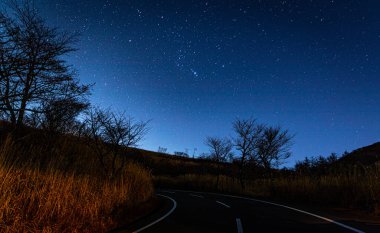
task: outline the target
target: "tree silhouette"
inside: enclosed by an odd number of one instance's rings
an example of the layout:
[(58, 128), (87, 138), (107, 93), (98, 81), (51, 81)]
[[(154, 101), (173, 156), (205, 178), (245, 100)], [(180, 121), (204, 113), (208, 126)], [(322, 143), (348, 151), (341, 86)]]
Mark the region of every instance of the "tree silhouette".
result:
[(137, 147), (139, 142), (144, 138), (148, 130), (147, 124), (148, 126), (149, 121), (144, 121), (136, 122), (133, 118), (124, 116), (126, 114), (116, 114), (110, 111), (109, 109), (105, 110), (98, 108), (92, 108), (87, 112), (87, 116), (84, 122), (84, 134), (90, 147), (92, 148), (97, 156), (99, 161), (103, 167), (106, 175), (110, 178), (116, 177), (123, 169), (126, 163), (126, 158), (125, 153), (132, 147)]
[(265, 127), (260, 138), (257, 142), (257, 156), (259, 164), (264, 167), (267, 173), (271, 175), (271, 169), (278, 166), (283, 164), (285, 160), (291, 156), (290, 147), (292, 144), (291, 139), (292, 141), (293, 136), (289, 134), (288, 130), (284, 130), (280, 126), (276, 127)]
[(233, 128), (235, 132), (236, 136), (234, 143), (236, 150), (240, 152), (239, 159), (239, 178), (242, 188), (245, 189), (245, 180), (246, 166), (249, 161), (253, 162), (257, 161), (257, 157), (256, 148), (262, 132), (265, 126), (256, 123), (256, 120), (252, 119), (244, 119), (246, 120), (237, 119), (233, 124)]
[(54, 102), (79, 103), (77, 104), (86, 103), (86, 97), (89, 92), (90, 85), (81, 85), (76, 77), (73, 69), (63, 59), (64, 56), (75, 50), (72, 45), (78, 40), (75, 34), (59, 31), (58, 29), (47, 26), (43, 19), (39, 16), (37, 11), (32, 6), (31, 1), (26, 1), (21, 4), (14, 2), (10, 7), (12, 14), (8, 15), (4, 12), (0, 12), (0, 109), (2, 116), (16, 125), (22, 125), (27, 114), (45, 113), (50, 108), (46, 108), (46, 104)]
[(226, 161), (231, 155), (233, 146), (232, 142), (228, 139), (224, 138), (225, 139), (214, 137), (207, 137), (205, 144), (209, 147), (210, 151), (209, 157), (211, 160), (216, 162), (217, 166), (217, 179), (216, 183), (215, 188), (218, 189), (220, 173), (221, 173), (221, 163)]

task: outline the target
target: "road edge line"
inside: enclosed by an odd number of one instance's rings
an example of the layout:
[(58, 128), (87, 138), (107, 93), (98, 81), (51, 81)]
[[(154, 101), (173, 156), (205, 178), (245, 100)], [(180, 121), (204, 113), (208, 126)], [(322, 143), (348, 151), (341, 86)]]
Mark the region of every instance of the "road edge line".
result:
[(141, 228), (132, 232), (133, 233), (137, 233), (142, 231), (152, 226), (168, 217), (176, 208), (177, 206), (177, 202), (172, 198), (165, 195), (160, 194), (156, 194), (157, 196), (161, 196), (167, 198), (172, 201), (173, 205), (173, 207), (163, 216), (156, 220)]
[(230, 197), (238, 198), (248, 200), (250, 200), (266, 204), (268, 204), (280, 207), (285, 208), (298, 212), (323, 220), (347, 229), (357, 233), (365, 233), (364, 231), (357, 229), (347, 225), (328, 218), (309, 212), (292, 207), (276, 203), (270, 202), (252, 198), (246, 198), (237, 196), (229, 195), (223, 195), (222, 193), (223, 196)]
[[(289, 209), (298, 212), (315, 217), (331, 223), (347, 229), (357, 233), (366, 233), (363, 231), (358, 229), (339, 222), (313, 213), (298, 209), (288, 206), (271, 202), (257, 199), (244, 197), (231, 195), (223, 194), (208, 192), (204, 192), (192, 191), (194, 193), (199, 193), (216, 195), (228, 197), (236, 198), (254, 201), (277, 206)], [(190, 192), (190, 191), (182, 190), (178, 190), (176, 191), (185, 192)]]

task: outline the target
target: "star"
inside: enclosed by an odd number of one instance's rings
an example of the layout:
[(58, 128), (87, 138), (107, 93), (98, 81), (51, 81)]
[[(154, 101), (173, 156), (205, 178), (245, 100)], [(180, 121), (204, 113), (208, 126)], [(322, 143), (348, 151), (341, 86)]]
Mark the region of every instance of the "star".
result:
[(198, 77), (198, 72), (191, 68), (190, 70), (195, 77)]

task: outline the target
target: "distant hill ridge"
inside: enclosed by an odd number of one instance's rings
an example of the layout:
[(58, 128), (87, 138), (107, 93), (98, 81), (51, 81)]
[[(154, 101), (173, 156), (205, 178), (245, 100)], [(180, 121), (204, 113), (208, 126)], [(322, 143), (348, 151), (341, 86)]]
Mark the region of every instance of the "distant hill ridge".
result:
[(351, 164), (356, 164), (358, 163), (364, 165), (371, 165), (380, 162), (380, 142), (379, 142), (374, 143), (374, 144), (357, 149), (347, 154), (340, 159), (338, 160), (341, 162)]

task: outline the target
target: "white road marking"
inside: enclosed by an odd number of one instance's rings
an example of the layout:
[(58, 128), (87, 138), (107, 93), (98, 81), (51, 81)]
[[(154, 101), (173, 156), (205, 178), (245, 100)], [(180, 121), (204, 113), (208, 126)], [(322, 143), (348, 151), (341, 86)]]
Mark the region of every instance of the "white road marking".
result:
[(237, 229), (237, 233), (243, 233), (243, 229), (242, 224), (240, 218), (236, 218)]
[(173, 207), (163, 216), (147, 225), (133, 232), (133, 233), (137, 233), (142, 231), (146, 229), (163, 220), (167, 217), (176, 209), (177, 205), (176, 201), (170, 197), (164, 195), (158, 194), (156, 195), (160, 196), (170, 199), (173, 203)]
[(215, 201), (218, 203), (228, 208), (230, 208), (230, 206), (222, 202), (218, 201)]
[(339, 226), (350, 230), (357, 233), (365, 233), (365, 232), (355, 228), (349, 226), (333, 220), (322, 216), (318, 215), (302, 210), (298, 209), (288, 206), (270, 202), (256, 199), (250, 198), (245, 198), (236, 196), (228, 195), (222, 195), (225, 196), (229, 196), (231, 197), (243, 199), (250, 200), (257, 202), (268, 204), (276, 206), (285, 208), (298, 212), (315, 217), (331, 223)]
[[(261, 200), (252, 198), (248, 198), (237, 196), (222, 194), (207, 192), (197, 192), (191, 191), (194, 193), (203, 193), (217, 195), (226, 197), (230, 197), (235, 198), (247, 200), (268, 204), (285, 208), (298, 212), (315, 217), (320, 219), (347, 229), (357, 233), (366, 233), (363, 231), (358, 229), (347, 225), (328, 218), (318, 215), (302, 210), (298, 209), (288, 206), (275, 203)], [(176, 191), (183, 192), (187, 192), (189, 191), (181, 190), (177, 190)]]
[(204, 198), (204, 196), (193, 194), (188, 194), (191, 196), (200, 198)]

